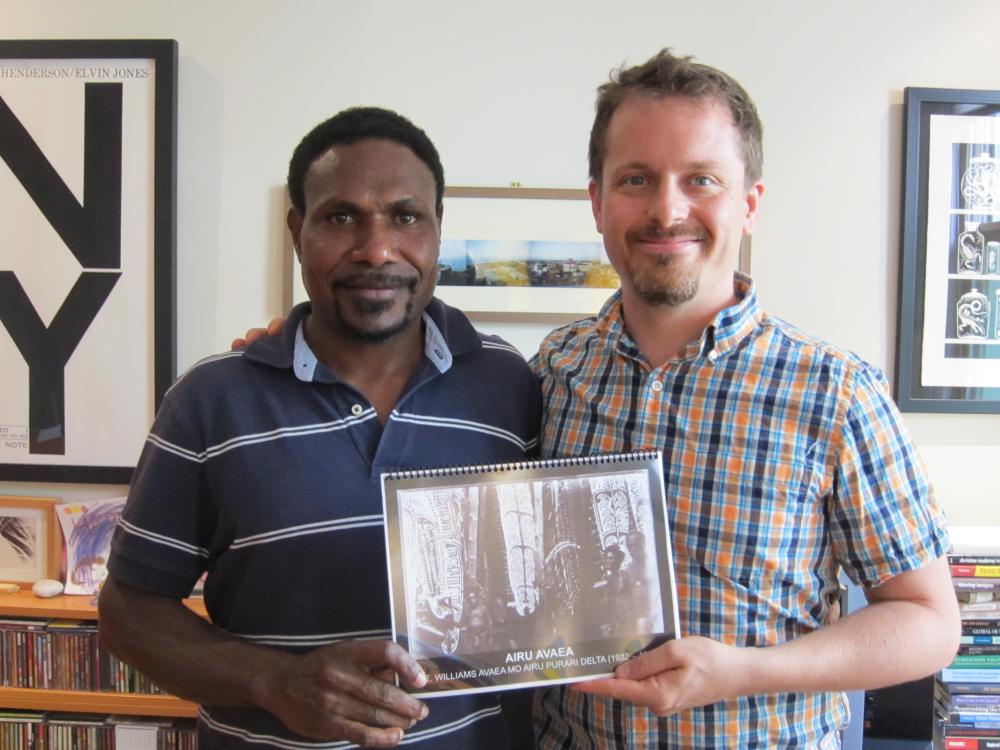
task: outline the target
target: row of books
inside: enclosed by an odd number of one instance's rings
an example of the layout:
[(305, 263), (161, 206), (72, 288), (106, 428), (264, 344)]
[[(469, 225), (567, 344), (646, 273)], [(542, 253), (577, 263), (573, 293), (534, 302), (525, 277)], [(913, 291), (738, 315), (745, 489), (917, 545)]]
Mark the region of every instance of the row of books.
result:
[(120, 716), (97, 717), (90, 715), (0, 711), (0, 747), (4, 750), (197, 750), (197, 735), (195, 721), (191, 719), (148, 719)]
[(0, 619), (0, 685), (8, 687), (141, 693), (157, 693), (161, 692), (148, 678), (110, 653), (100, 645), (96, 623), (64, 620), (24, 619)]
[(934, 687), (935, 722), (934, 746), (943, 750), (982, 750), (986, 748), (1000, 750), (1000, 555), (969, 555), (953, 554), (948, 557), (962, 619), (961, 645), (952, 663), (938, 674)]

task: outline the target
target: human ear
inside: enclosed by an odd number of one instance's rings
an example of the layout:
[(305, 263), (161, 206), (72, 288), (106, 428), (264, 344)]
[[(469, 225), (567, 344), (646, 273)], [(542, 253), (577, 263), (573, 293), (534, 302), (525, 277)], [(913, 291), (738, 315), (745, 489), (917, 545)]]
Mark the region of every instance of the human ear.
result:
[(601, 188), (595, 179), (591, 178), (588, 184), (588, 192), (590, 197), (591, 205), (597, 231), (603, 234), (603, 224), (602, 197)]

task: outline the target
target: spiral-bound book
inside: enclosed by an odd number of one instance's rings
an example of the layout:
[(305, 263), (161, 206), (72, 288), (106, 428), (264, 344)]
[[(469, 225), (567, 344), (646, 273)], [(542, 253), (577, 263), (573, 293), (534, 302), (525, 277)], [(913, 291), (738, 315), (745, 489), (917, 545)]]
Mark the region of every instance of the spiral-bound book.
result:
[(415, 691), (426, 697), (584, 680), (612, 674), (615, 666), (637, 653), (679, 636), (672, 553), (665, 509), (661, 456), (657, 450), (633, 453), (400, 472), (382, 475), (384, 512), (393, 637), (417, 659), (429, 677), (426, 687)]

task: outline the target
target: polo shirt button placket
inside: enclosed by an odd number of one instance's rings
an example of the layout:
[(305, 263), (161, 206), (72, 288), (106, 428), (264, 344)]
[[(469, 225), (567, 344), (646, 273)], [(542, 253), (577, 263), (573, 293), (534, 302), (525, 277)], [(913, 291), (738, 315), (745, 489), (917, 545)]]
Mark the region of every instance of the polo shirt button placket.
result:
[(351, 413), (355, 416), (360, 416), (364, 411), (363, 407), (359, 404), (354, 404), (351, 408)]

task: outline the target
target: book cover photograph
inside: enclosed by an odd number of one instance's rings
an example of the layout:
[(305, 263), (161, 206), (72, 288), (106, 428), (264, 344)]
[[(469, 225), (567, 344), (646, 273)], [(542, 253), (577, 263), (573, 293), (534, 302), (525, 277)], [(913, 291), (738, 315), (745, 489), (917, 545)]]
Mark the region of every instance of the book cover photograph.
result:
[(382, 475), (393, 638), (418, 660), (429, 678), (421, 697), (576, 681), (610, 675), (616, 666), (635, 654), (679, 636), (672, 556), (664, 499), (661, 458), (657, 451), (401, 472)]

